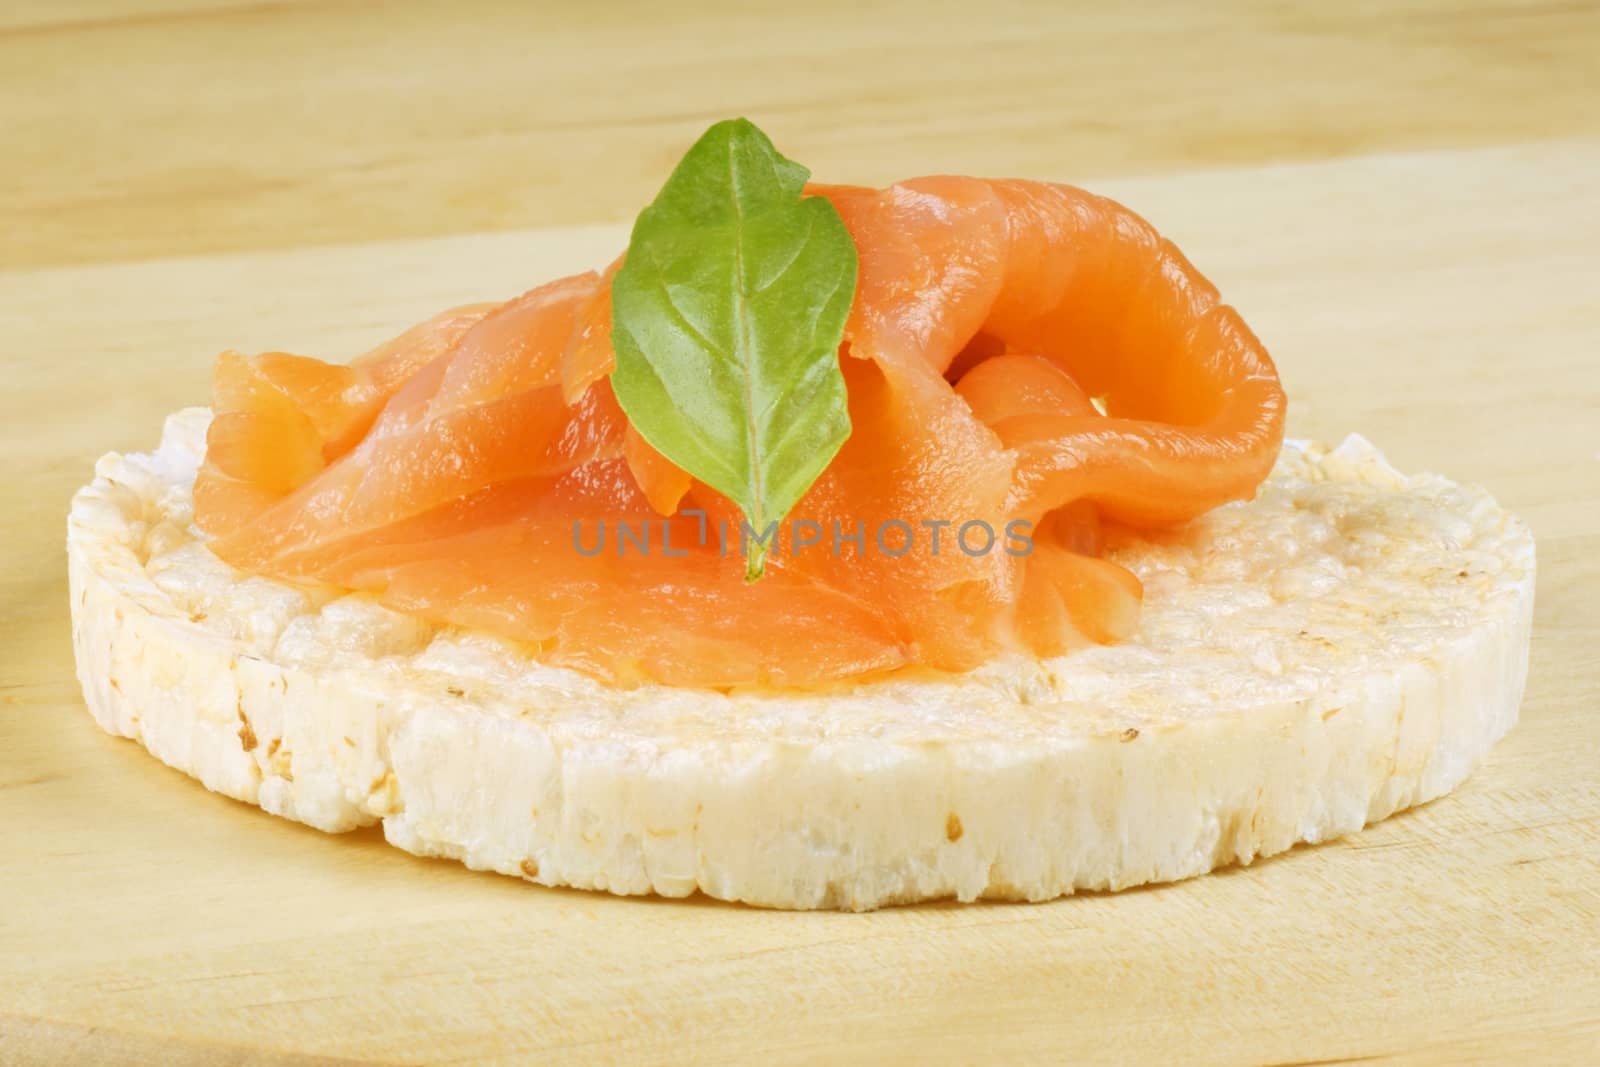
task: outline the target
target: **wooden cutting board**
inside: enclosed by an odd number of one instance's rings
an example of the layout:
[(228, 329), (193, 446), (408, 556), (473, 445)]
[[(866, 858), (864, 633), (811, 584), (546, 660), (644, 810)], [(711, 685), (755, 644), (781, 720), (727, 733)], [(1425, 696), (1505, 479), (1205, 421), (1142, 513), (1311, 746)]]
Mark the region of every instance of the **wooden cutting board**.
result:
[[(1593, 5), (1430, 0), (1309, 6), (1285, 0), (1097, 5), (985, 2), (815, 0), (804, 5), (407, 2), (372, 5), (294, 0), (11, 0), (0, 8), (0, 625), (0, 1063), (312, 1063), (322, 1056), (384, 1063), (993, 1061), (1286, 1064), (1362, 1060), (1600, 1063), (1600, 261), (1600, 116), (1594, 91), (1600, 20)], [(1534, 526), (1541, 556), (1533, 663), (1523, 721), (1458, 793), (1347, 839), (1181, 884), (1035, 905), (930, 906), (859, 915), (771, 913), (696, 899), (672, 902), (543, 889), (390, 850), (375, 831), (331, 838), (218, 797), (92, 726), (73, 681), (63, 551), (66, 502), (104, 450), (149, 448), (165, 411), (206, 400), (209, 362), (224, 347), (347, 356), (450, 303), (507, 296), (551, 275), (608, 261), (622, 231), (570, 224), (630, 217), (705, 124), (743, 111), (826, 179), (878, 183), (918, 172), (1010, 173), (1086, 182), (1144, 212), (1217, 281), (1276, 354), (1291, 396), (1291, 433), (1330, 440), (1359, 429), (1401, 465), (1483, 483)]]
[(563, 1052), (592, 1061), (995, 1059), (1048, 1048), (1057, 1061), (1108, 1055), (1140, 1062), (1293, 1062), (1391, 1056), (1452, 1063), (1477, 1054), (1575, 1062), (1600, 1053), (1600, 700), (1595, 649), (1600, 646), (1600, 300), (1595, 287), (1597, 145), (1575, 142), (1279, 166), (1100, 184), (1153, 218), (1209, 271), (1276, 353), (1290, 393), (1292, 433), (1324, 438), (1367, 433), (1404, 469), (1431, 468), (1486, 485), (1531, 523), (1539, 539), (1540, 575), (1532, 675), (1522, 723), (1460, 792), (1344, 840), (1184, 883), (1038, 905), (931, 906), (860, 915), (773, 913), (701, 900), (673, 902), (547, 890), (390, 850), (376, 832), (329, 837), (216, 796), (92, 725), (73, 681), (62, 548), (66, 501), (101, 451), (152, 445), (165, 410), (205, 400), (210, 357), (226, 345), (348, 355), (444, 304), (508, 294), (552, 274), (606, 261), (623, 237), (616, 227), (526, 232), (19, 272), (2, 276), (7, 474), (0, 488), (4, 630), (0, 661), (0, 1061), (117, 1056), (171, 1064), (311, 1053), (395, 1062), (506, 1062)]

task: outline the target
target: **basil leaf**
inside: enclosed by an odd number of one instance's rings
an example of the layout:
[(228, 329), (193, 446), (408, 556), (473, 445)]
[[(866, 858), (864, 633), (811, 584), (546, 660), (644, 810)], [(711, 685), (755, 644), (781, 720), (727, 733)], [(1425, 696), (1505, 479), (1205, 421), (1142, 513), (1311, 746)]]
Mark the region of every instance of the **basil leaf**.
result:
[(782, 519), (832, 460), (851, 430), (838, 352), (855, 289), (858, 268), (856, 247), (835, 208), (823, 197), (802, 197), (809, 170), (779, 155), (768, 138), (748, 120), (735, 119), (713, 125), (686, 153), (655, 200), (637, 218), (624, 265), (613, 280), (614, 394), (635, 428), (658, 452), (738, 505), (752, 529), (746, 578), (760, 577), (767, 552), (760, 535)]

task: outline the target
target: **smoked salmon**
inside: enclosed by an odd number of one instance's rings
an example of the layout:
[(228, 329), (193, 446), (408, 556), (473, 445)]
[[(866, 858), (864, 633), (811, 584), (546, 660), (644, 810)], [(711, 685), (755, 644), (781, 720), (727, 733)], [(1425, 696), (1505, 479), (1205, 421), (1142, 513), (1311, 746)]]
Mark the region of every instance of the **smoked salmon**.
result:
[(1141, 588), (1132, 573), (1098, 556), (1102, 522), (1147, 528), (1183, 522), (1225, 502), (1249, 497), (1271, 469), (1282, 440), (1285, 400), (1273, 363), (1250, 329), (1172, 244), (1123, 206), (1067, 185), (931, 176), (880, 189), (810, 185), (837, 208), (859, 252), (859, 279), (840, 354), (853, 432), (783, 525), (765, 579), (745, 582), (738, 509), (654, 450), (630, 425), (610, 388), (610, 271), (561, 278), (503, 304), (447, 311), (345, 367), (281, 353), (219, 358), (207, 454), (195, 486), (195, 517), (218, 557), (249, 572), (337, 584), (442, 623), (481, 628), (536, 645), (543, 659), (622, 684), (650, 681), (680, 686), (822, 686), (902, 668), (963, 671), (1001, 654), (1056, 655), (1086, 641), (1118, 641), (1136, 628)]

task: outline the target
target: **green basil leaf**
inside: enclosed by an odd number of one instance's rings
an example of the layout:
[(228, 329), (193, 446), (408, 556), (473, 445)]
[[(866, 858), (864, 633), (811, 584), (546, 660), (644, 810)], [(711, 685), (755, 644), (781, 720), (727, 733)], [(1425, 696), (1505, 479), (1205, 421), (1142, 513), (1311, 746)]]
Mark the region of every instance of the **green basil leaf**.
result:
[(759, 535), (779, 523), (831, 461), (851, 431), (838, 350), (854, 295), (858, 267), (856, 247), (835, 208), (825, 198), (802, 196), (809, 170), (779, 155), (766, 135), (745, 119), (718, 122), (693, 145), (635, 224), (625, 264), (612, 281), (614, 392), (634, 427), (660, 453), (737, 504), (753, 530), (746, 578), (760, 577), (767, 549)]

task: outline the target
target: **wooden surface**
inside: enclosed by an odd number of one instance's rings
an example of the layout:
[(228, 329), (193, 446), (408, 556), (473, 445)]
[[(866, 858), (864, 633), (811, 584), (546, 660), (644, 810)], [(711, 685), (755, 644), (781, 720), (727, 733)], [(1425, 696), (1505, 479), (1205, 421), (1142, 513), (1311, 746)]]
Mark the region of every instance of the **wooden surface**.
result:
[[(957, 24), (957, 5), (902, 5), (890, 16), (825, 2), (757, 16), (736, 5), (383, 5), (14, 0), (0, 11), (0, 355), (6, 448), (0, 522), (0, 1062), (298, 1063), (322, 1055), (388, 1062), (1006, 1060), (1286, 1064), (1342, 1061), (1600, 1063), (1600, 232), (1597, 8), (1588, 4), (1411, 3), (1163, 5), (1143, 17), (991, 2), (981, 23)], [(1080, 180), (1144, 211), (1212, 276), (1273, 349), (1291, 394), (1291, 433), (1328, 439), (1360, 429), (1399, 463), (1485, 484), (1534, 526), (1541, 558), (1533, 668), (1522, 723), (1459, 793), (1345, 840), (1179, 885), (1030, 906), (920, 907), (865, 915), (797, 914), (550, 891), (395, 852), (375, 832), (330, 838), (222, 799), (93, 728), (72, 679), (62, 544), (67, 499), (102, 451), (153, 445), (164, 411), (204, 400), (209, 360), (226, 345), (347, 355), (445, 304), (514, 293), (553, 272), (604, 262), (620, 238), (616, 228), (529, 229), (623, 220), (656, 188), (673, 154), (715, 117), (747, 112), (825, 179), (879, 181), (940, 168)]]

